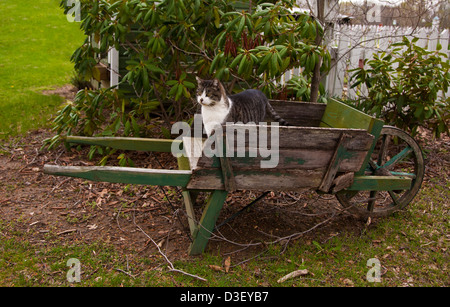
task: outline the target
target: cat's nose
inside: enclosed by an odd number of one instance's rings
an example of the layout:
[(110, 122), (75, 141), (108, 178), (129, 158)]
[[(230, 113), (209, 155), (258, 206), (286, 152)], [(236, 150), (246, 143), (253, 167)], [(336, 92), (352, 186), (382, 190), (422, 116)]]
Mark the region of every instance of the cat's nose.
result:
[(203, 98), (200, 98), (200, 103), (203, 103)]

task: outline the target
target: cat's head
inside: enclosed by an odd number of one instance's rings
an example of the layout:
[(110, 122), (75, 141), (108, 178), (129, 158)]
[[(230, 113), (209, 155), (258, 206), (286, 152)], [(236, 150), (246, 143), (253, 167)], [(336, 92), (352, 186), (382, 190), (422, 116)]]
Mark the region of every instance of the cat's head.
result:
[(218, 104), (223, 103), (224, 97), (226, 97), (226, 93), (224, 88), (220, 81), (216, 79), (210, 80), (204, 80), (196, 77), (198, 83), (197, 90), (197, 101), (200, 105), (205, 106), (213, 106)]

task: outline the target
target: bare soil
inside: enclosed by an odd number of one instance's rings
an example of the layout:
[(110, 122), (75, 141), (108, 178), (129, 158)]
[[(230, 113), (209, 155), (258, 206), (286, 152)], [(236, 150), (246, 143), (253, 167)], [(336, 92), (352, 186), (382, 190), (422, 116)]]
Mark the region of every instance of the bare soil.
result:
[(78, 88), (70, 84), (66, 84), (65, 86), (59, 87), (55, 89), (49, 90), (44, 90), (42, 93), (42, 94), (47, 95), (58, 95), (64, 98), (69, 100), (73, 100), (78, 90)]

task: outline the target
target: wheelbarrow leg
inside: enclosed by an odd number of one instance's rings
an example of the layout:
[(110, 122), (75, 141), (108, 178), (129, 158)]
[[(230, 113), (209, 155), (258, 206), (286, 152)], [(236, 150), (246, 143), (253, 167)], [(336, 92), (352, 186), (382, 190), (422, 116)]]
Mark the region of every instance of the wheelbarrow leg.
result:
[(193, 241), (190, 247), (189, 251), (189, 255), (201, 254), (204, 250), (215, 226), (216, 221), (222, 208), (227, 196), (227, 191), (223, 190), (214, 190), (211, 194), (203, 213), (196, 231), (193, 235)]

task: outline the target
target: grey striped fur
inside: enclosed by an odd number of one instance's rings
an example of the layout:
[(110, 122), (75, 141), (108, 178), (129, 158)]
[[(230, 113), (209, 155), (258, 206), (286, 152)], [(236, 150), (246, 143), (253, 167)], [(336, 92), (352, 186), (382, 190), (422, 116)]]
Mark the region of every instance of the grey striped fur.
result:
[(285, 120), (279, 116), (270, 104), (264, 93), (259, 90), (251, 89), (232, 95), (227, 95), (227, 94), (222, 84), (217, 79), (211, 80), (204, 80), (197, 78), (198, 83), (197, 94), (199, 97), (203, 92), (215, 103), (210, 104), (209, 106), (213, 107), (222, 101), (228, 108), (231, 99), (231, 108), (229, 110), (225, 120), (222, 124), (226, 122), (238, 122), (247, 123), (252, 122), (256, 123), (264, 122), (267, 112), (273, 120), (274, 120), (285, 126), (289, 125), (286, 120)]

